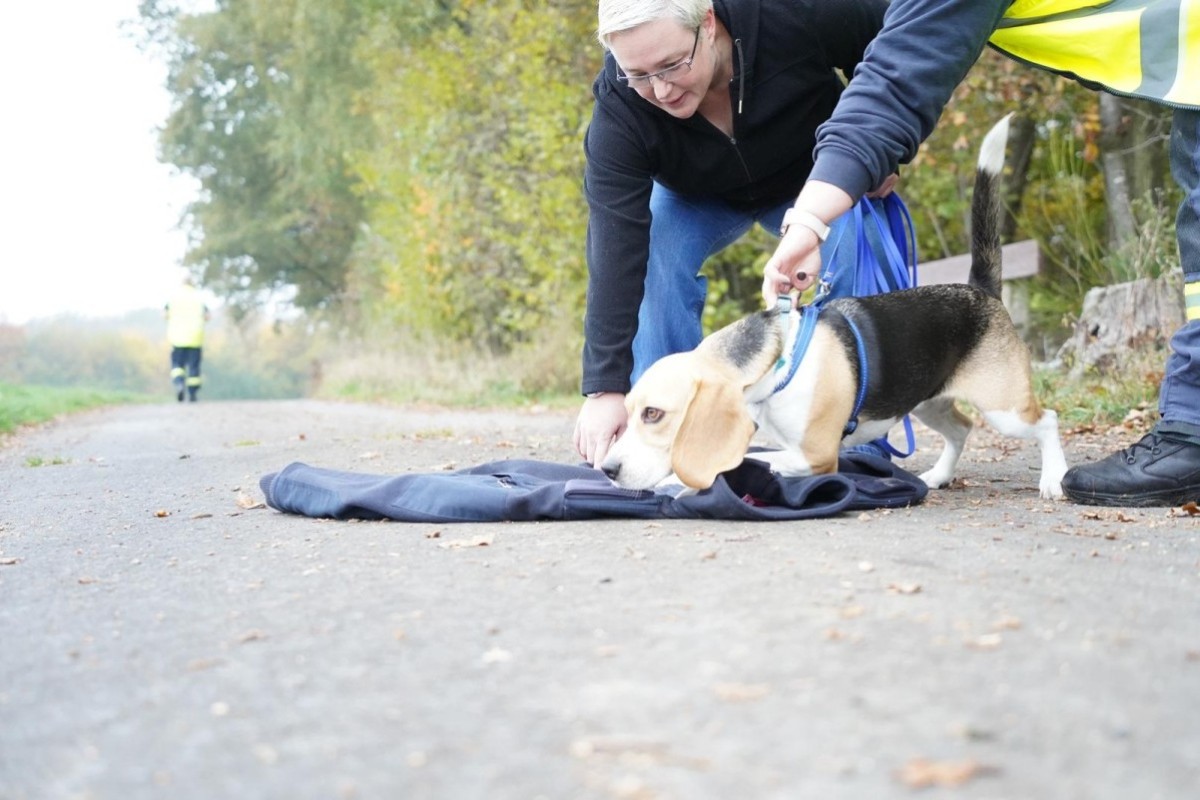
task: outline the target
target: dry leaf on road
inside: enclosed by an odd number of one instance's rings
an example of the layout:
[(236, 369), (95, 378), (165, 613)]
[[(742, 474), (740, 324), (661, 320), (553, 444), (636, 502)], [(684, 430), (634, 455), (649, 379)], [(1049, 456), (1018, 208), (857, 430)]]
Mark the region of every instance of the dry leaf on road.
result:
[(264, 502), (243, 492), (239, 492), (236, 498), (236, 504), (240, 509), (248, 510), (262, 508), (266, 507)]
[(906, 785), (912, 788), (945, 787), (959, 787), (976, 778), (993, 771), (973, 760), (959, 762), (933, 761), (921, 757), (910, 761), (900, 770), (899, 779)]

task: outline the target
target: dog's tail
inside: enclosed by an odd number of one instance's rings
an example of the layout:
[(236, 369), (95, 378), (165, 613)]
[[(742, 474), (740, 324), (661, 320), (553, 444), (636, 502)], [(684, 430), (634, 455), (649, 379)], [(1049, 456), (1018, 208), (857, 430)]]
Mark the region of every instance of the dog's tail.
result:
[(1002, 258), (1000, 231), (1003, 215), (1001, 192), (1001, 180), (1011, 113), (998, 122), (986, 136), (981, 146), (977, 166), (972, 205), (972, 261), (968, 283), (997, 298), (1001, 298)]

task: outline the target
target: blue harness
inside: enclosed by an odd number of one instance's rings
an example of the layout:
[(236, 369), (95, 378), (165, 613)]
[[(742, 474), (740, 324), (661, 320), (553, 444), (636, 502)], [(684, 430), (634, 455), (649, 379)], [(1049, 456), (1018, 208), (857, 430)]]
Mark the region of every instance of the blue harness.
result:
[[(885, 223), (871, 201), (863, 197), (852, 211), (857, 243), (854, 295), (861, 296), (890, 291), (897, 288), (910, 288), (916, 285), (916, 250), (911, 217), (902, 200), (894, 193), (883, 200), (888, 219)], [(834, 278), (832, 267), (837, 250), (843, 243), (846, 226), (842, 225), (839, 236), (825, 261), (815, 294), (810, 303), (798, 308), (801, 317), (786, 374), (777, 381), (772, 393), (779, 392), (790, 383), (810, 343), (822, 308), (831, 297), (830, 289)], [(869, 367), (864, 340), (858, 327), (848, 316), (842, 315), (855, 339), (859, 374), (859, 385), (852, 414), (843, 432), (843, 438), (852, 434), (858, 427), (858, 418), (864, 402), (869, 378)], [(873, 440), (874, 444), (896, 457), (905, 458), (915, 452), (915, 440), (910, 419), (907, 414), (903, 419), (908, 452), (900, 452), (888, 442), (886, 436)], [(884, 256), (882, 263), (868, 238), (863, 222), (869, 216), (876, 224)], [(787, 319), (792, 307), (791, 298), (787, 296), (777, 299), (777, 309), (783, 319)], [(776, 366), (778, 372), (784, 365), (782, 355)], [(903, 256), (898, 242), (903, 244)]]

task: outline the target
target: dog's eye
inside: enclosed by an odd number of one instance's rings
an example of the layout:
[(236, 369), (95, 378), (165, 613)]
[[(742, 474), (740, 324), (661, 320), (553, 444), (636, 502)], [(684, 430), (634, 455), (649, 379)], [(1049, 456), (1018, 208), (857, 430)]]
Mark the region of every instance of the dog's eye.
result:
[(666, 413), (661, 409), (652, 407), (648, 407), (643, 410), (641, 417), (643, 423), (650, 424), (654, 424), (660, 422)]

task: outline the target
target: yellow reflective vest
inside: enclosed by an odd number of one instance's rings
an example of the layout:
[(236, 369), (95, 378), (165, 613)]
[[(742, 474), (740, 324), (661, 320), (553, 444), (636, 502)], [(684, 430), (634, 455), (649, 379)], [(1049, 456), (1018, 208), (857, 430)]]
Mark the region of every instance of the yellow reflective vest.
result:
[(1105, 2), (1078, 0), (1014, 0), (989, 42), (997, 49), (1014, 58), (1104, 88), (1116, 94), (1151, 99), (1174, 105), (1200, 108), (1200, 0), (1112, 0)]
[(173, 347), (201, 347), (203, 343), (205, 320), (207, 312), (202, 295), (197, 288), (185, 285), (172, 297), (166, 307), (167, 315), (167, 333), (168, 343)]

